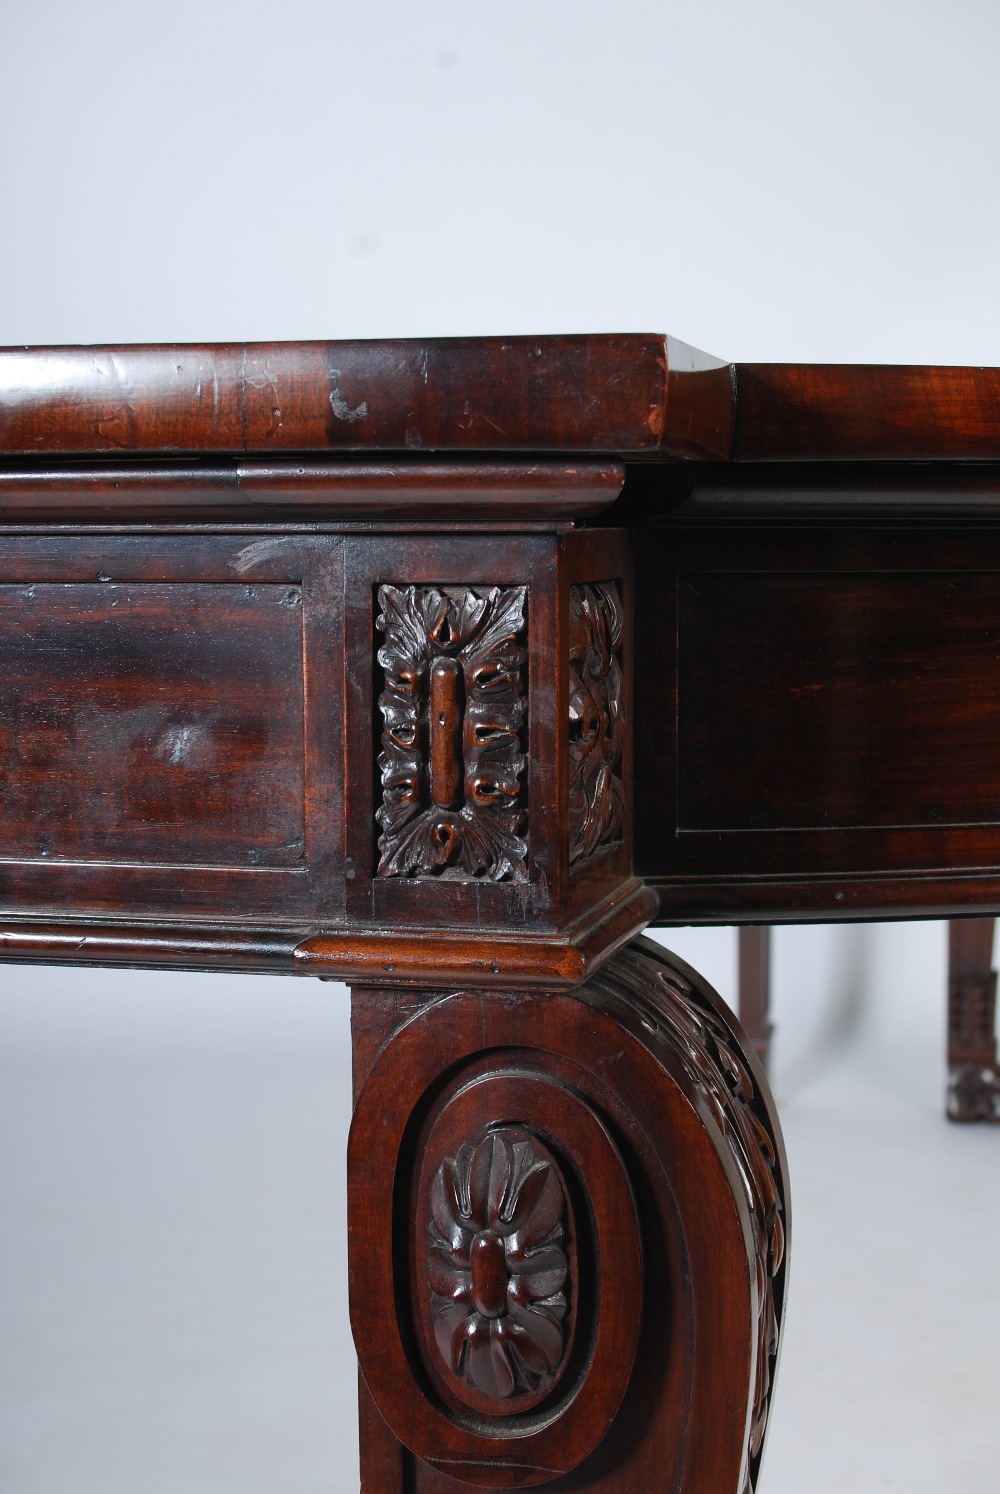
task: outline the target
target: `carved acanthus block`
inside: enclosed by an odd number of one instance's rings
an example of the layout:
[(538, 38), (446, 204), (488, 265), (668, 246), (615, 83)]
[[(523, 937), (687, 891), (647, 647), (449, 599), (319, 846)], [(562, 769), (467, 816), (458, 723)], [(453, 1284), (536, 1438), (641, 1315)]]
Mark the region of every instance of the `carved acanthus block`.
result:
[(528, 878), (524, 776), (526, 627), (524, 587), (445, 587), (380, 585), (377, 627), (386, 636), (377, 658), (384, 671), (384, 687), (379, 703), (384, 722), (380, 760), (382, 803), (376, 815), (381, 829), (379, 875), (524, 881)]
[(622, 839), (625, 816), (625, 801), (622, 764), (626, 727), (623, 672), (620, 659), (623, 631), (623, 607), (617, 582), (609, 581), (569, 587), (569, 859), (571, 865)]

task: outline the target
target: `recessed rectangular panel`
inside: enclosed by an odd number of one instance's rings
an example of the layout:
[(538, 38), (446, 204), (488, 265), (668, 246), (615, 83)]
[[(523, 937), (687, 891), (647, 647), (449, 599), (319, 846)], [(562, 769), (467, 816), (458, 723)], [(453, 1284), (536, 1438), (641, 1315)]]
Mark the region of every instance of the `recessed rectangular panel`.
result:
[(1000, 823), (1000, 572), (778, 573), (681, 573), (678, 579), (677, 828), (682, 831), (758, 831), (982, 825)]
[(303, 651), (301, 587), (281, 582), (228, 583), (183, 580), (0, 584), (0, 860), (157, 863), (181, 867), (294, 868), (304, 859)]

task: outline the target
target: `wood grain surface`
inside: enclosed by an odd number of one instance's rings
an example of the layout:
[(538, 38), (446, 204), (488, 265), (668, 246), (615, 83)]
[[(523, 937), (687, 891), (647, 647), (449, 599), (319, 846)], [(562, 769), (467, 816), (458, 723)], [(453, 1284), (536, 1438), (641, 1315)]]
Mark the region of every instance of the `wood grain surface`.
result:
[(0, 908), (8, 916), (169, 919), (276, 920), (333, 916), (342, 905), (342, 780), (335, 767), (344, 686), (337, 670), (344, 545), (338, 536), (90, 535), (6, 535), (0, 550)]
[(640, 617), (636, 630), (636, 870), (657, 885), (666, 920), (888, 916), (895, 912), (946, 917), (954, 909), (989, 911), (1000, 900), (1000, 781), (997, 756), (1000, 631), (1000, 536), (992, 525), (756, 525), (696, 523), (648, 532), (637, 552)]
[[(633, 936), (658, 913), (664, 923), (994, 911), (1000, 896), (1000, 371), (727, 364), (655, 334), (0, 351), (0, 958), (276, 971), (354, 981), (356, 1114), (351, 1146), (351, 1259), (366, 1494), (431, 1494), (542, 1483), (593, 1494), (747, 1494), (756, 1489), (783, 1308), (788, 1180), (765, 1077), (719, 1000), (691, 970)], [(955, 1008), (952, 1054), (987, 1063), (992, 993), (983, 933)]]
[(986, 368), (857, 365), (729, 364), (661, 334), (581, 334), (564, 336), (215, 345), (25, 348), (0, 349), (0, 456), (222, 453), (241, 455), (292, 452), (571, 452), (740, 461), (1000, 459), (1000, 370)]
[(156, 522), (254, 519), (299, 523), (309, 520), (392, 523), (430, 520), (454, 524), (563, 522), (588, 518), (611, 506), (621, 489), (625, 467), (617, 462), (580, 458), (570, 461), (498, 459), (418, 458), (403, 455), (389, 459), (367, 456), (332, 461), (310, 456), (264, 460), (187, 458), (81, 462), (19, 459), (0, 466), (0, 520), (11, 522)]
[(327, 450), (665, 452), (676, 455), (727, 454), (732, 437), (732, 381), (727, 365), (656, 333), (567, 336), (239, 345), (28, 348), (0, 350), (0, 452), (11, 455), (199, 452), (262, 453)]
[(741, 364), (736, 369), (738, 416), (732, 457), (740, 461), (805, 459), (815, 461), (1000, 458), (1000, 368), (795, 364)]
[[(789, 1219), (786, 1164), (777, 1120), (763, 1073), (719, 997), (684, 964), (646, 940), (636, 940), (575, 994), (509, 997), (502, 991), (399, 994), (366, 985), (352, 991), (357, 1099), (349, 1148), (351, 1309), (362, 1372), (362, 1490), (370, 1494), (456, 1494), (469, 1489), (541, 1486), (600, 1494), (737, 1494), (757, 1488), (782, 1319)], [(488, 1284), (472, 1259), (480, 1248), (492, 1257)]]

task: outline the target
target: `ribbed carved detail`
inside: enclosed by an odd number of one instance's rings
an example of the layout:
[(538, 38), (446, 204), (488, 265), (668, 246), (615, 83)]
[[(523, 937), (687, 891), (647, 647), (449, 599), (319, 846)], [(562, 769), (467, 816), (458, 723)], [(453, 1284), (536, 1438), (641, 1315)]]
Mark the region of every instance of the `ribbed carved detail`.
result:
[(384, 721), (380, 766), (383, 801), (377, 812), (381, 876), (524, 881), (528, 876), (525, 793), (525, 588), (403, 586), (381, 585), (377, 626), (386, 638), (377, 655), (385, 677), (379, 704)]

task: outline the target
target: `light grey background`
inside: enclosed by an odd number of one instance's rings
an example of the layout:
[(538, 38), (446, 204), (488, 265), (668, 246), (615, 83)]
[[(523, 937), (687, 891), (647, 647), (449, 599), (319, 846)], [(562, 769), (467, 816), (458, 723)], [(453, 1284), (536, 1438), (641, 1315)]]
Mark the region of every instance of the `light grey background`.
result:
[[(558, 0), (487, 4), (54, 3), (0, 3), (0, 343), (294, 338), (658, 329), (737, 359), (1000, 363), (998, 124), (999, 9), (989, 0), (841, 0), (841, 4)], [(287, 1494), (357, 1488), (353, 1361), (346, 1315), (343, 1149), (349, 1115), (347, 993), (312, 981), (6, 968), (0, 981), (0, 1491), (12, 1494)], [(940, 924), (782, 931), (776, 945), (776, 1083), (789, 1141), (797, 1214), (791, 1309), (763, 1494), (839, 1494), (844, 1488), (985, 1494), (996, 1489), (1000, 1322), (995, 1247), (1000, 1221), (1000, 1132), (951, 1130), (942, 1123), (944, 947)], [(729, 931), (683, 931), (663, 937), (731, 995), (733, 938)]]

